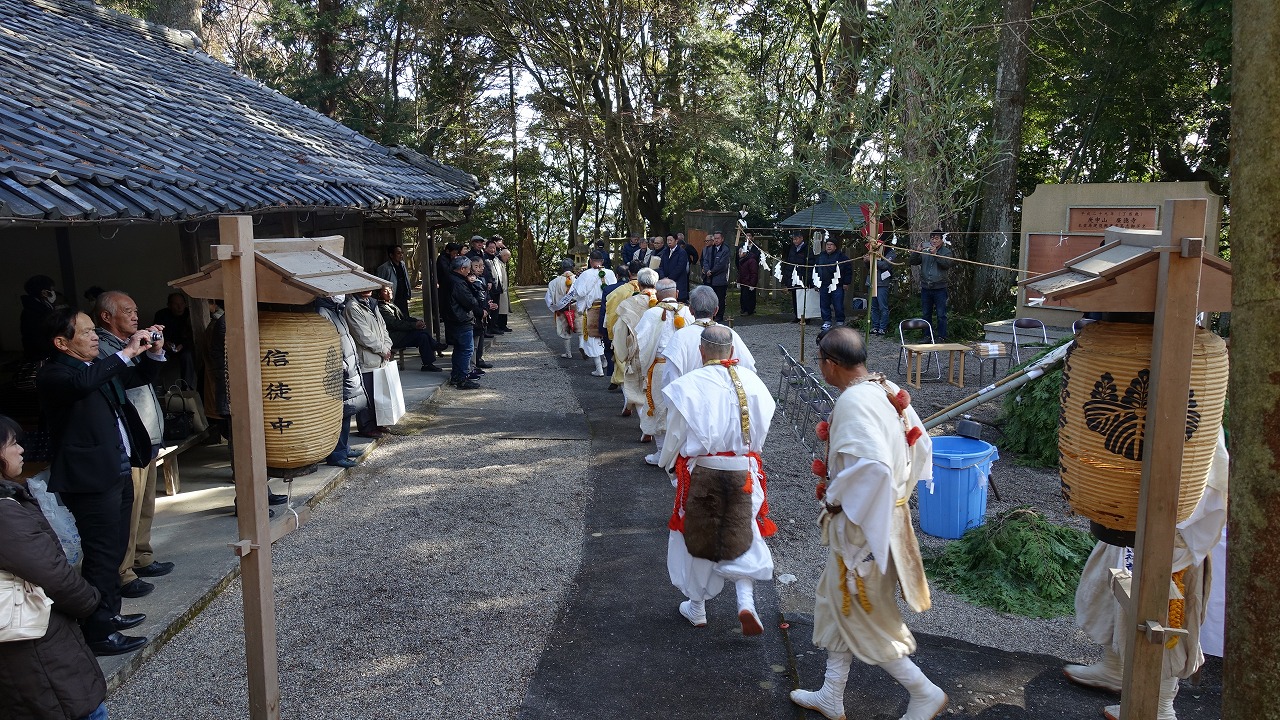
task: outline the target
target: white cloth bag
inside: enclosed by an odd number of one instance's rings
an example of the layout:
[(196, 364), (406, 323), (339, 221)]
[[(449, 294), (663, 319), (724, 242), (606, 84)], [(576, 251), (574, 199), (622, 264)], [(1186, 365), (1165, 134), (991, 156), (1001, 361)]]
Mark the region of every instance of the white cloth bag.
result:
[(0, 642), (12, 642), (38, 639), (44, 637), (47, 631), (53, 602), (47, 596), (41, 587), (25, 580), (8, 571), (0, 570)]
[(373, 370), (375, 415), (377, 424), (381, 426), (390, 426), (396, 424), (405, 414), (405, 403), (398, 370), (397, 364), (392, 362)]

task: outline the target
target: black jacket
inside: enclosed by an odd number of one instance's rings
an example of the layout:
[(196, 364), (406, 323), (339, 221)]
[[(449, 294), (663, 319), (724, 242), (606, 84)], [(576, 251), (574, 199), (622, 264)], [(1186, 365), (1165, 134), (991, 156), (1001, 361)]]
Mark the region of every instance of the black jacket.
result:
[(853, 263), (843, 251), (838, 250), (833, 254), (821, 253), (816, 259), (817, 271), (822, 283), (821, 291), (826, 292), (830, 285), (838, 265), (840, 272), (839, 286), (845, 286), (851, 283), (854, 273)]
[(4, 717), (13, 720), (77, 719), (86, 717), (104, 700), (106, 693), (104, 677), (77, 624), (77, 619), (86, 617), (98, 607), (99, 593), (68, 564), (58, 539), (35, 502), (24, 487), (7, 480), (0, 480), (0, 568), (40, 586), (54, 602), (46, 635), (38, 640), (0, 643), (0, 707), (4, 708)]
[(126, 430), (130, 433), (131, 455), (128, 463), (135, 467), (145, 467), (150, 460), (151, 445), (148, 431), (131, 404), (124, 399), (123, 389), (154, 381), (158, 363), (143, 354), (139, 365), (130, 368), (115, 354), (88, 365), (61, 352), (55, 352), (50, 361), (43, 365), (37, 376), (37, 389), (42, 410), (50, 428), (53, 457), (48, 490), (58, 492), (104, 492), (130, 470), (123, 462), (124, 448), (117, 422), (118, 412), (125, 421)]
[(443, 319), (446, 325), (460, 326), (473, 325), (480, 309), (473, 294), (470, 281), (465, 280), (455, 273), (450, 273), (454, 276), (450, 279), (449, 288), (449, 302), (444, 308)]
[(808, 287), (812, 286), (812, 267), (815, 263), (814, 257), (810, 252), (807, 243), (801, 244), (798, 249), (794, 243), (790, 243), (784, 252), (782, 270), (782, 286), (788, 288), (793, 287), (793, 271), (798, 273), (801, 286)]

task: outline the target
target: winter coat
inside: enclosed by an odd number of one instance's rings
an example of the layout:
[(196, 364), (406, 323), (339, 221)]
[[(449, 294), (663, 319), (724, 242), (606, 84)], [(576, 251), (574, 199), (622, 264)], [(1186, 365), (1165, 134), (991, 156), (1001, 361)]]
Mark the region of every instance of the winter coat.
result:
[(444, 324), (456, 327), (461, 327), (474, 324), (476, 316), (480, 314), (481, 310), (472, 292), (470, 282), (456, 273), (452, 273), (449, 296), (447, 305), (442, 306)]
[(347, 297), (343, 310), (351, 336), (357, 346), (359, 359), (362, 372), (369, 372), (382, 367), (386, 362), (385, 354), (392, 350), (392, 342), (384, 322), (379, 314), (369, 305), (372, 301), (367, 298), (353, 297)]
[(484, 277), (472, 277), (470, 283), (470, 288), (478, 310), (473, 313), (474, 323), (475, 327), (482, 328), (484, 321), (490, 302)]
[(48, 630), (42, 639), (0, 643), (0, 705), (7, 720), (74, 720), (88, 716), (104, 701), (106, 693), (104, 677), (77, 624), (77, 619), (89, 616), (99, 604), (99, 592), (91, 586), (68, 564), (57, 536), (24, 486), (8, 480), (0, 480), (0, 568), (41, 587), (53, 602)]
[(645, 249), (646, 245), (642, 243), (635, 244), (628, 242), (623, 244), (618, 253), (617, 265), (621, 266), (628, 265), (632, 262), (637, 259), (637, 254)]
[(828, 289), (838, 266), (840, 273), (839, 285), (844, 286), (850, 284), (854, 273), (852, 262), (844, 252), (837, 250), (834, 254), (822, 253), (816, 258), (817, 270), (820, 279), (823, 292)]
[(782, 285), (788, 288), (793, 287), (793, 273), (798, 274), (801, 286), (808, 287), (812, 284), (812, 266), (815, 262), (814, 257), (810, 252), (807, 243), (801, 245), (797, 248), (793, 242), (787, 246), (783, 256), (782, 275)]
[(759, 258), (757, 252), (753, 250), (739, 257), (737, 262), (738, 270), (738, 282), (743, 285), (754, 287), (759, 287)]
[(689, 291), (688, 286), (689, 264), (688, 256), (683, 247), (677, 244), (674, 248), (664, 248), (662, 252), (662, 259), (659, 273), (661, 277), (672, 279), (676, 284), (679, 301), (687, 301)]
[(733, 247), (723, 244), (718, 247), (710, 245), (704, 247), (702, 258), (703, 283), (716, 287), (727, 286), (729, 279), (730, 262), (734, 253)]
[(344, 413), (349, 415), (359, 411), (367, 406), (367, 397), (363, 388), (357, 346), (350, 333), (345, 317), (335, 303), (327, 298), (318, 298), (315, 303), (318, 313), (333, 324), (339, 335), (342, 352)]
[(948, 271), (953, 263), (951, 250), (944, 245), (937, 250), (936, 254), (928, 251), (922, 252), (912, 252), (909, 264), (922, 266), (920, 276), (922, 289), (942, 289), (949, 286)]

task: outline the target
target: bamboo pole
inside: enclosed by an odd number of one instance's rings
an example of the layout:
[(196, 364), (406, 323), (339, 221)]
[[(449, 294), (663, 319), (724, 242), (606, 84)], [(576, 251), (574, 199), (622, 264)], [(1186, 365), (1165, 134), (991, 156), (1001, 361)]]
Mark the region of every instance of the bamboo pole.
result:
[(259, 369), (259, 334), (252, 220), (247, 216), (224, 216), (219, 218), (219, 235), (223, 243), (213, 248), (214, 256), (221, 261), (227, 318), (226, 341), (230, 403), (233, 410), (231, 421), (234, 436), (233, 463), (236, 485), (239, 541), (230, 545), (240, 558), (250, 717), (254, 720), (279, 720), (280, 700), (274, 596), (270, 547), (272, 538), (269, 520), (261, 375)]

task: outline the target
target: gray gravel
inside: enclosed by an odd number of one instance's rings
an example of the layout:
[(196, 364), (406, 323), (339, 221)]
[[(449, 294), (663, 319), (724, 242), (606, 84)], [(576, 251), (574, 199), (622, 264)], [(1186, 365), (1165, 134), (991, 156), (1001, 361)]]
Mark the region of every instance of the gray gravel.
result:
[[(784, 612), (812, 612), (814, 588), (827, 555), (818, 540), (818, 505), (814, 495), (815, 478), (810, 471), (811, 455), (797, 442), (779, 409), (763, 454), (769, 482), (771, 514), (781, 529), (769, 542), (776, 564), (775, 577), (794, 574), (796, 581), (787, 585), (775, 580)], [(919, 614), (904, 609), (904, 618), (912, 630), (946, 636), (1004, 650), (1052, 654), (1073, 662), (1092, 662), (1101, 652), (1074, 624), (1071, 617), (1044, 620), (1015, 616), (972, 605), (931, 584), (933, 609)], [(1003, 499), (999, 501), (989, 494), (987, 516), (1021, 505), (1032, 505), (1052, 520), (1087, 530), (1087, 520), (1073, 515), (1061, 496), (1057, 470), (1022, 467), (1013, 463), (1012, 458), (1003, 457), (993, 465), (992, 475)], [(779, 343), (799, 359), (800, 326), (782, 322), (774, 324), (755, 324), (736, 328), (755, 355), (758, 373), (771, 388), (776, 388), (782, 364)], [(976, 368), (969, 369), (964, 390), (940, 381), (926, 381), (921, 389), (907, 387), (922, 418), (974, 392), (978, 388)], [(905, 385), (896, 367), (900, 347), (895, 339), (873, 336), (868, 344), (869, 368)], [(942, 548), (948, 541), (921, 532), (913, 498), (913, 517), (923, 550)], [(981, 406), (971, 414), (990, 422), (999, 417), (998, 401)], [(816, 327), (806, 327), (806, 364), (814, 367)], [(950, 424), (933, 429), (932, 435), (950, 434)], [(987, 430), (989, 442), (996, 431)]]
[[(274, 545), (283, 717), (294, 718), (515, 718), (547, 636), (580, 564), (584, 513), (589, 497), (587, 440), (519, 439), (431, 432), (428, 416), (409, 415), (399, 428), (421, 431), (387, 440), (313, 513), (311, 523)], [(136, 719), (247, 718), (240, 586), (238, 580), (108, 700), (113, 717)], [(487, 357), (498, 366), (481, 380), (486, 389), (464, 393), (446, 387), (437, 401), (446, 408), (474, 409), (476, 417), (503, 416), (521, 407), (580, 412), (567, 380), (521, 313), (511, 314), (514, 333), (503, 336)]]

